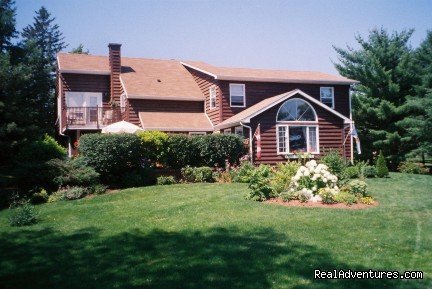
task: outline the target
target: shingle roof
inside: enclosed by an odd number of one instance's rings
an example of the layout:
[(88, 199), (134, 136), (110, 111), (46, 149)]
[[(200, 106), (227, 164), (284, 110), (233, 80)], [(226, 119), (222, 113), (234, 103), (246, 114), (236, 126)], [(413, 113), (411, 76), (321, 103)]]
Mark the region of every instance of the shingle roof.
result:
[[(122, 64), (121, 79), (129, 98), (187, 100), (204, 101), (205, 98), (192, 76), (180, 62), (176, 60), (164, 60), (121, 57)], [(98, 56), (79, 54), (59, 53), (58, 57), (59, 71), (65, 73), (104, 74), (109, 74), (110, 70), (107, 56)]]
[(308, 100), (325, 109), (336, 115), (345, 121), (345, 123), (349, 123), (352, 121), (350, 119), (344, 116), (335, 110), (331, 108), (298, 89), (296, 89), (291, 91), (275, 96), (265, 99), (258, 103), (238, 113), (215, 126), (216, 129), (221, 129), (237, 125), (241, 122), (249, 122), (251, 118), (265, 111), (283, 101), (292, 97), (296, 95), (300, 95)]
[(213, 131), (213, 126), (208, 118), (205, 113), (177, 112), (139, 112), (139, 116), (142, 127), (146, 130), (151, 130), (170, 131), (168, 132), (177, 131)]
[(199, 61), (183, 61), (184, 65), (208, 74), (218, 79), (223, 80), (252, 81), (277, 82), (308, 83), (348, 84), (357, 83), (357, 81), (340, 76), (311, 71), (299, 71), (277, 70), (263, 69), (241, 68), (218, 67)]

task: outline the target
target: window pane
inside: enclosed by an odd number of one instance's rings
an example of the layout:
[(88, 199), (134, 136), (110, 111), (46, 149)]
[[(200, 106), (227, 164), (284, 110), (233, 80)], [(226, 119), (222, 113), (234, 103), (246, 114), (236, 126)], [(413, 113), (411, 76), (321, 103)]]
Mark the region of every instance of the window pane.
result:
[(243, 136), (243, 127), (239, 126), (237, 127), (235, 127), (235, 134), (239, 136)]
[(303, 126), (290, 126), (289, 129), (289, 140), (290, 152), (294, 153), (295, 152), (305, 152), (307, 151), (306, 132), (307, 127)]
[(317, 144), (317, 132), (316, 127), (309, 127), (309, 140), (308, 138), (309, 144), (309, 152), (316, 152), (318, 151)]
[(277, 121), (316, 121), (316, 117), (312, 107), (309, 103), (301, 99), (292, 99), (287, 101), (282, 105), (280, 109), (277, 117)]
[(232, 95), (231, 98), (231, 105), (235, 105), (242, 106), (244, 105), (243, 98), (243, 96), (236, 96)]
[(321, 101), (322, 103), (328, 105), (329, 107), (333, 107), (333, 99), (331, 98), (322, 98)]
[(279, 149), (278, 152), (281, 153), (285, 153), (287, 150), (286, 145), (286, 131), (287, 127), (285, 126), (279, 126), (278, 129), (278, 145)]
[(280, 121), (295, 121), (296, 119), (296, 101), (294, 100), (290, 101), (288, 101), (284, 103), (279, 111), (278, 117), (277, 120)]
[(230, 85), (230, 94), (233, 95), (244, 95), (244, 89), (243, 91), (244, 86), (242, 85)]
[(320, 90), (320, 94), (321, 98), (332, 98), (333, 96), (333, 89), (329, 87), (325, 88), (326, 87), (322, 87)]
[(298, 113), (298, 119), (296, 120), (303, 121), (315, 121), (315, 117), (314, 113), (311, 108), (309, 104), (305, 102), (303, 102), (298, 104), (297, 115)]

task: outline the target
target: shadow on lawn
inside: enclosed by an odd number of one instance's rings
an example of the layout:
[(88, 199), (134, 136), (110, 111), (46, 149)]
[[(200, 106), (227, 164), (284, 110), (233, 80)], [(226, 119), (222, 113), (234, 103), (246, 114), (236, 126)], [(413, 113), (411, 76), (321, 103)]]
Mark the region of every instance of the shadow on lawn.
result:
[[(30, 230), (1, 234), (0, 239), (0, 288), (194, 288), (198, 289), (211, 288), (237, 288), (262, 289), (274, 287), (307, 288), (422, 288), (424, 282), (377, 281), (372, 280), (354, 281), (334, 280), (330, 281), (313, 281), (313, 269), (350, 268), (346, 264), (336, 261), (333, 256), (314, 247), (293, 242), (270, 229), (240, 233), (236, 228), (194, 232), (173, 232), (155, 231), (144, 233), (138, 230), (113, 236), (102, 236), (97, 229), (88, 228), (68, 235), (61, 234), (50, 229), (35, 231)], [(352, 270), (366, 269), (358, 266)]]

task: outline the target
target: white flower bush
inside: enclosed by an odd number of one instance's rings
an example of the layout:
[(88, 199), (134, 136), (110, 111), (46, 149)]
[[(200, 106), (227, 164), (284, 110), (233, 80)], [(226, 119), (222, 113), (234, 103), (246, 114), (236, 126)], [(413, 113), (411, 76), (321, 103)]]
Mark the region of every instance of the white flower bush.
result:
[[(337, 176), (330, 173), (327, 166), (323, 164), (319, 164), (314, 160), (306, 162), (305, 166), (301, 166), (298, 170), (296, 174), (292, 179), (290, 186), (290, 192), (297, 192), (302, 195), (304, 199), (310, 199), (317, 195), (318, 195), (319, 190), (325, 188), (325, 191), (335, 195), (339, 193), (339, 189), (336, 184), (338, 179)], [(318, 200), (315, 197), (314, 200)]]

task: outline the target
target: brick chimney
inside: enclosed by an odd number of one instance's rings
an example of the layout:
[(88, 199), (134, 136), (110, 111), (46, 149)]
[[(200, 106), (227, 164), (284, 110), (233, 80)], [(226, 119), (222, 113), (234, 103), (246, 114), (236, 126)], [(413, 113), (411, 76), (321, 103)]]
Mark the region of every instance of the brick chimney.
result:
[(115, 102), (120, 103), (120, 97), (122, 90), (120, 79), (121, 67), (121, 44), (113, 43), (108, 44), (109, 50), (109, 58), (110, 72), (111, 70), (110, 77), (110, 92), (111, 102)]

